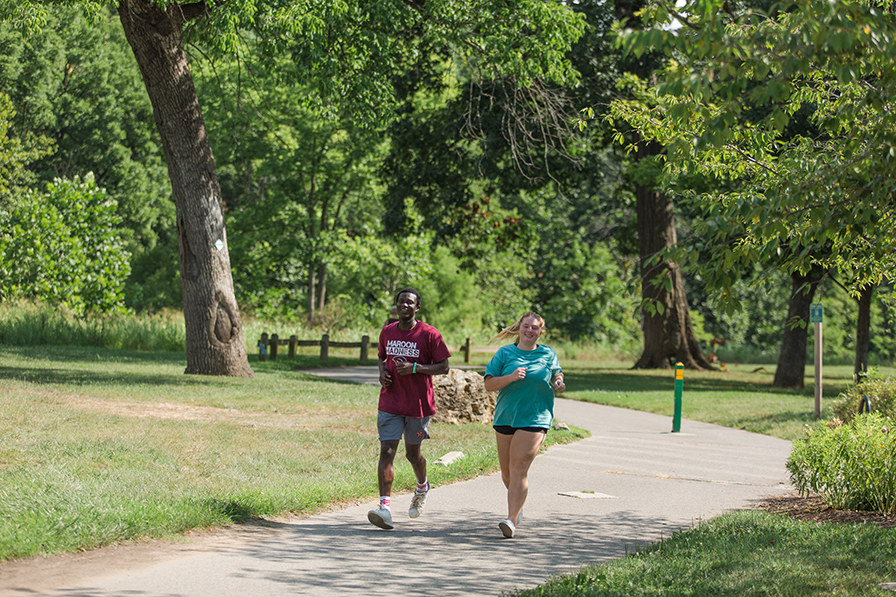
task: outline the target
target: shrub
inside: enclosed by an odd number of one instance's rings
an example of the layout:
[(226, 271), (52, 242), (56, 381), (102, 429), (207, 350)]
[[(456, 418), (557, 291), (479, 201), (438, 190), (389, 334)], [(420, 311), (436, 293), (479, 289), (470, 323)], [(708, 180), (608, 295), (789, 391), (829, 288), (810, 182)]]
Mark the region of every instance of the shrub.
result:
[(838, 420), (810, 430), (806, 439), (795, 443), (787, 464), (794, 486), (803, 494), (814, 492), (820, 495), (829, 506), (840, 509), (881, 512), (887, 514), (896, 513), (896, 432), (893, 428), (894, 420), (879, 413), (870, 413), (855, 417), (849, 424)]
[(116, 212), (117, 204), (106, 196), (105, 192), (97, 186), (91, 173), (82, 179), (77, 177), (72, 180), (57, 179), (47, 184), (45, 193), (30, 191), (23, 196), (12, 210), (0, 212), (0, 296), (3, 300), (36, 299), (67, 308), (79, 316), (89, 313), (122, 312), (124, 282), (130, 273), (129, 256), (117, 231), (121, 220)]
[(872, 412), (877, 412), (896, 420), (896, 379), (890, 378), (876, 378), (869, 376), (866, 380), (849, 388), (846, 392), (842, 393), (832, 404), (832, 411), (837, 418), (843, 421), (850, 421), (856, 416), (864, 396), (869, 396)]

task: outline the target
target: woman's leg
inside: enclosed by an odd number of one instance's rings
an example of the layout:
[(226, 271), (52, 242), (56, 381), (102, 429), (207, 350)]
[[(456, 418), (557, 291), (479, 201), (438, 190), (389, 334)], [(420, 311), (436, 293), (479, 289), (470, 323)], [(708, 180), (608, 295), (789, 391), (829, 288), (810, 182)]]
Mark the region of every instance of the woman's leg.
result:
[(510, 486), (510, 448), (513, 435), (509, 435), (496, 432), (496, 439), (499, 463), (503, 483), (508, 490)]
[[(518, 430), (511, 436), (503, 436), (508, 439), (506, 449), (507, 467), (502, 461), (502, 478), (508, 490), (508, 519), (516, 522), (526, 500), (528, 492), (528, 471), (543, 442), (545, 434), (541, 432), (533, 432)], [(501, 461), (501, 442), (499, 438), (499, 461)]]

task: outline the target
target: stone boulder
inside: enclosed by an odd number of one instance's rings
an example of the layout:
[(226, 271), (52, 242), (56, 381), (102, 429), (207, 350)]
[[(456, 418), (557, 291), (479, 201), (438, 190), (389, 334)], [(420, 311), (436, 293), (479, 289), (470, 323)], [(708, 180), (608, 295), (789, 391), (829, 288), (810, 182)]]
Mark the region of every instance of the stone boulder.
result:
[(488, 424), (492, 422), (497, 396), (497, 392), (487, 392), (484, 387), (484, 379), (482, 375), (474, 371), (457, 369), (451, 369), (447, 374), (434, 376), (433, 381), (436, 409), (436, 414), (431, 418), (435, 422), (445, 423), (478, 422)]

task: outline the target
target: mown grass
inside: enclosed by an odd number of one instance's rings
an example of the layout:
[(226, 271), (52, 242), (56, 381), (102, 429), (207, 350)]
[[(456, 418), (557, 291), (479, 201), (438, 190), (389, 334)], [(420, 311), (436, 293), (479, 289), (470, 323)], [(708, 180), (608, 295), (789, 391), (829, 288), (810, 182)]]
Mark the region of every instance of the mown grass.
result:
[[(603, 564), (586, 565), (579, 573), (556, 577), (534, 589), (513, 593), (518, 597), (684, 596), (701, 597), (724, 595), (752, 596), (889, 595), (879, 585), (896, 581), (896, 530), (867, 525), (799, 522), (782, 515), (751, 511), (729, 513), (672, 536), (629, 557)], [(684, 372), (683, 417), (793, 440), (804, 438), (806, 427), (819, 424), (814, 418), (814, 371), (809, 367), (804, 390), (784, 390), (771, 387), (774, 367), (739, 364), (724, 372)], [(568, 390), (575, 399), (668, 415), (671, 421), (674, 405), (674, 373), (630, 370), (621, 362), (598, 367), (583, 363), (566, 365)], [(824, 368), (822, 422), (831, 419), (833, 398), (853, 384), (851, 367), (840, 366)], [(896, 376), (894, 368), (879, 369), (881, 376)]]
[[(262, 363), (250, 356), (257, 380), (184, 376), (184, 354), (87, 348), (0, 346), (0, 541), (0, 559), (75, 550), (286, 513), (311, 514), (337, 504), (375, 498), (375, 388), (330, 381), (295, 371), (299, 368), (358, 364), (357, 357), (342, 352), (326, 362), (312, 354)], [(867, 526), (798, 523), (779, 515), (740, 511), (715, 519), (684, 533), (678, 533), (632, 557), (584, 569), (581, 574), (555, 578), (531, 595), (872, 595), (878, 582), (894, 581), (894, 531)], [(805, 391), (771, 389), (772, 367), (729, 365), (729, 372), (685, 373), (683, 417), (789, 438), (801, 437), (805, 425), (815, 425), (811, 367)], [(672, 371), (632, 371), (629, 362), (562, 359), (569, 389), (565, 397), (664, 414), (672, 418), (674, 379)], [(437, 485), (497, 470), (492, 431), (485, 425), (438, 425), (425, 449), (429, 457), (460, 449), (467, 456), (450, 468), (430, 467), (431, 477)], [(832, 398), (852, 382), (850, 367), (830, 367), (825, 370), (825, 418)], [(396, 490), (410, 490), (414, 477), (405, 460), (397, 459)], [(576, 434), (550, 434), (551, 441), (574, 441)], [(479, 355), (473, 365), (484, 365), (488, 355)]]
[(513, 593), (518, 597), (618, 597), (665, 596), (712, 597), (716, 596), (765, 597), (774, 595), (790, 597), (815, 596), (877, 596), (889, 594), (878, 585), (896, 580), (896, 532), (871, 525), (825, 524), (795, 521), (785, 516), (755, 511), (744, 511), (722, 515), (686, 532), (680, 532), (631, 556), (605, 564), (587, 566), (577, 573), (553, 578), (547, 583), (534, 589)]
[[(745, 364), (729, 365), (729, 371), (704, 372), (684, 371), (682, 403), (682, 417), (792, 440), (803, 437), (806, 425), (815, 425), (814, 369), (806, 367), (805, 388), (800, 390), (772, 388), (775, 367)], [(569, 394), (579, 400), (661, 414), (673, 417), (674, 401), (674, 371), (632, 370), (629, 363), (607, 363), (598, 367), (591, 363), (574, 362), (563, 366), (568, 371), (567, 382)], [(833, 366), (823, 368), (822, 421), (832, 418), (831, 407), (835, 398), (854, 383), (852, 367)], [(896, 376), (896, 367), (879, 369), (880, 376)]]
[[(253, 363), (257, 379), (184, 376), (183, 354), (64, 347), (0, 347), (0, 548), (0, 560), (72, 551), (135, 539), (162, 537), (192, 529), (212, 527), (254, 517), (315, 513), (339, 503), (374, 499), (377, 493), (375, 468), (379, 449), (375, 428), (377, 387), (330, 381), (293, 370), (294, 362)], [(434, 425), (424, 453), (432, 459), (454, 450), (466, 455), (449, 467), (430, 466), (430, 480), (438, 485), (497, 471), (493, 432), (488, 425)], [(407, 461), (396, 459), (395, 492), (410, 490), (415, 482)], [(586, 432), (576, 430), (548, 434), (550, 443), (572, 441)]]

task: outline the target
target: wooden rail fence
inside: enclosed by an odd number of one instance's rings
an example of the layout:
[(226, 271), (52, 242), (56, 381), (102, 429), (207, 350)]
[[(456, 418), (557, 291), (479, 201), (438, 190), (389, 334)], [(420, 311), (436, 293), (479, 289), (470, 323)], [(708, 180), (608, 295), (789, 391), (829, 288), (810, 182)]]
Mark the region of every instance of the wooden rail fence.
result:
[[(343, 342), (331, 341), (328, 334), (323, 334), (320, 340), (298, 340), (296, 335), (292, 335), (287, 339), (281, 339), (276, 333), (269, 335), (263, 332), (257, 344), (259, 361), (277, 360), (280, 346), (288, 346), (288, 358), (296, 358), (297, 347), (320, 346), (320, 359), (325, 360), (329, 358), (329, 348), (360, 348), (360, 361), (367, 363), (369, 356), (369, 350), (377, 348), (377, 342), (371, 342), (368, 335), (362, 336), (361, 342)], [(471, 339), (467, 338), (464, 345), (454, 348), (449, 345), (453, 353), (464, 353), (464, 363), (470, 363), (473, 353), (484, 353), (493, 354), (498, 348), (491, 346), (473, 346)]]

